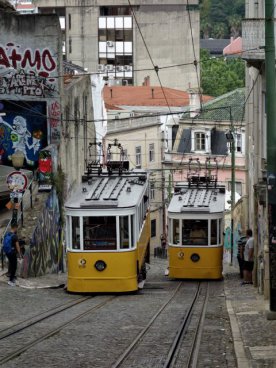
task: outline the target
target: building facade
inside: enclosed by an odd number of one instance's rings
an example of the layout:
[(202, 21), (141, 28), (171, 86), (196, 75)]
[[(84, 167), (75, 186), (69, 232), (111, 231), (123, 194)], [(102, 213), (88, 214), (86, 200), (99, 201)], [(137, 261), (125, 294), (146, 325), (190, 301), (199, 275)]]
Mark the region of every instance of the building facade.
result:
[[(64, 0), (36, 0), (35, 3), (40, 13), (56, 13), (65, 20), (66, 50), (66, 59), (87, 69), (91, 73), (96, 72), (100, 73), (107, 79), (112, 79), (124, 85), (142, 85), (145, 76), (150, 75), (151, 80), (154, 85), (159, 85), (156, 70), (164, 86), (186, 90), (189, 85), (197, 87), (197, 76), (193, 61), (199, 58), (199, 17), (198, 0), (190, 0), (188, 6), (186, 1), (178, 0), (148, 0), (147, 2), (139, 0), (133, 0), (130, 7), (128, 0), (100, 0), (96, 2), (89, 0), (82, 2), (75, 0), (69, 2)], [(174, 69), (157, 69), (174, 65)], [(154, 70), (153, 62), (158, 68)], [(193, 46), (196, 52), (194, 56)]]
[(266, 109), (265, 105), (266, 97), (265, 64), (265, 0), (253, 3), (246, 1), (245, 16), (242, 26), (243, 51), (243, 58), (247, 61), (246, 76), (246, 92), (248, 97), (246, 107), (247, 147), (247, 158), (248, 176), (247, 180), (248, 186), (248, 205), (249, 227), (254, 230), (255, 248), (255, 282), (261, 292), (264, 292), (265, 299), (269, 297), (269, 258), (268, 235), (268, 216), (266, 171), (267, 149), (266, 114)]

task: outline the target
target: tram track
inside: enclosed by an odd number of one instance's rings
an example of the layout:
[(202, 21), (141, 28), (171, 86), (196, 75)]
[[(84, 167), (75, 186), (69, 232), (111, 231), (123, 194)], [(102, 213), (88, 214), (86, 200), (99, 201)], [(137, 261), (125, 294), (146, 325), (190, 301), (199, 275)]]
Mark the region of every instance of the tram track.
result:
[(2, 340), (8, 337), (24, 330), (46, 319), (64, 311), (91, 298), (92, 297), (81, 297), (74, 301), (69, 301), (66, 303), (61, 304), (56, 306), (41, 313), (37, 314), (4, 329), (0, 330), (0, 340)]
[[(115, 296), (111, 296), (105, 300), (89, 308), (66, 321), (62, 323), (57, 327), (41, 335), (39, 338), (33, 339), (19, 348), (11, 352), (5, 356), (0, 359), (0, 366), (16, 358), (23, 353), (32, 347), (45, 340), (55, 335), (67, 326), (84, 317), (92, 312), (97, 310), (101, 308), (117, 297)], [(50, 313), (48, 316), (45, 316), (36, 321), (31, 322), (30, 324), (20, 328), (12, 332), (12, 331), (6, 333), (6, 336), (2, 335), (0, 339), (4, 340), (19, 332), (43, 321), (56, 315), (61, 312), (71, 308), (91, 298), (90, 296), (85, 298), (79, 298), (75, 303), (70, 305), (63, 309), (55, 312)], [(25, 320), (20, 323), (26, 322)]]
[[(178, 356), (181, 346), (190, 327), (191, 320), (196, 307), (200, 307), (200, 312), (199, 310), (200, 317), (197, 321), (190, 348), (186, 365), (181, 364), (181, 366), (188, 368), (196, 368), (200, 344), (204, 321), (208, 300), (208, 294), (209, 283), (207, 287), (203, 302), (198, 302), (201, 290), (205, 290), (202, 286), (203, 283), (199, 282), (197, 285), (193, 295), (186, 309), (184, 316), (181, 317), (182, 321), (179, 327), (176, 331), (175, 336), (168, 351), (167, 355), (164, 359), (162, 365), (163, 368), (172, 368), (180, 363)], [(174, 291), (162, 306), (161, 306), (148, 323), (123, 353), (112, 366), (112, 368), (126, 367), (127, 361), (129, 358), (131, 361), (131, 354), (139, 345), (151, 327), (167, 306), (172, 303), (176, 295), (180, 289), (184, 282), (180, 282)]]

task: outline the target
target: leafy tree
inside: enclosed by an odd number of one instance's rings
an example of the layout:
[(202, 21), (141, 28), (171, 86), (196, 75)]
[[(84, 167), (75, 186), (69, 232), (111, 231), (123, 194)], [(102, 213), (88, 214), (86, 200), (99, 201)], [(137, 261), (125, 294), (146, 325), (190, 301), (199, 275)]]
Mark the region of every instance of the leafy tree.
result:
[(210, 95), (215, 97), (224, 94), (233, 90), (237, 88), (244, 87), (245, 83), (245, 64), (243, 60), (239, 58), (211, 58), (208, 51), (201, 49), (201, 86), (204, 94)]
[[(205, 38), (212, 37), (221, 38), (223, 37), (230, 38), (230, 36), (237, 37), (241, 34), (241, 21), (244, 14), (245, 8), (245, 4), (244, 0), (200, 0), (201, 35)], [(223, 23), (224, 27), (221, 27)]]

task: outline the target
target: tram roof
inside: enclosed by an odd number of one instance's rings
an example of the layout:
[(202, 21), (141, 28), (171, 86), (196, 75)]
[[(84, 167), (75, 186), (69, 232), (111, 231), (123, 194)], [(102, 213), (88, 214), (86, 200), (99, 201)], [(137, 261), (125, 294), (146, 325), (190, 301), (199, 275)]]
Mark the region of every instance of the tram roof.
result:
[(100, 209), (121, 208), (134, 207), (139, 203), (144, 192), (148, 181), (148, 173), (145, 171), (135, 169), (135, 170), (128, 171), (121, 174), (117, 173), (108, 174), (108, 172), (104, 171), (99, 175), (95, 174), (83, 178), (83, 182), (65, 203), (65, 208), (78, 209)]
[(222, 185), (218, 185), (209, 187), (205, 185), (199, 186), (191, 186), (189, 187), (188, 183), (183, 184), (177, 184), (177, 190), (174, 194), (171, 200), (168, 208), (168, 212), (175, 213), (215, 213), (224, 212), (225, 208), (225, 187)]

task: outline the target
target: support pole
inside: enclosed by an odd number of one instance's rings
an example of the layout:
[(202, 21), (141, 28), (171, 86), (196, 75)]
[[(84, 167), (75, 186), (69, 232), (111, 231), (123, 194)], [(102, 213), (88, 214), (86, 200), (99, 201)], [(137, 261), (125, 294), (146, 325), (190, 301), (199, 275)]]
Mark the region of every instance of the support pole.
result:
[(270, 319), (276, 319), (276, 245), (274, 240), (276, 235), (276, 106), (275, 101), (276, 97), (275, 80), (275, 51), (274, 28), (274, 0), (265, 0), (265, 65), (266, 87), (266, 101), (267, 135), (267, 173), (268, 195), (268, 236), (267, 241), (268, 241), (269, 259), (270, 298), (269, 305), (271, 314), (268, 311), (267, 318)]
[(230, 106), (230, 116), (231, 128), (232, 140), (230, 144), (231, 150), (231, 253), (230, 264), (233, 265), (233, 260), (234, 240), (234, 217), (235, 197), (235, 148), (235, 134), (231, 108)]

